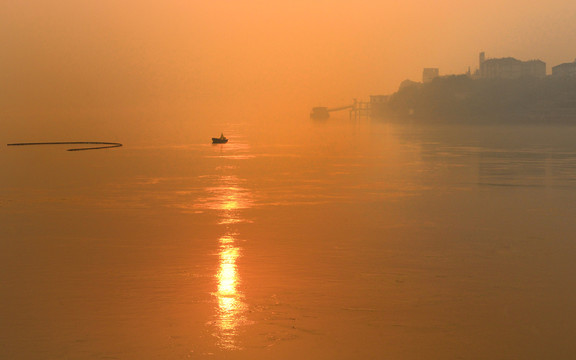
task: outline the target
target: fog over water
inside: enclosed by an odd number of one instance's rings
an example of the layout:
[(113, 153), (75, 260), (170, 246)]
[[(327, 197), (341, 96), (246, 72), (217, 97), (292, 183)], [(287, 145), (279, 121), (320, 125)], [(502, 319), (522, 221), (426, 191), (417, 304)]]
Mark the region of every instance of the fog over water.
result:
[(439, 67), (441, 74), (460, 74), (478, 66), (478, 51), (486, 51), (489, 57), (513, 56), (525, 60), (539, 58), (551, 66), (574, 60), (571, 42), (576, 26), (572, 20), (576, 5), (565, 1), (488, 1), (472, 3), (449, 0), (430, 2), (418, 0), (399, 3), (368, 1), (257, 1), (230, 2), (168, 1), (60, 1), (33, 0), (3, 4), (0, 19), (0, 118), (4, 133), (13, 131), (16, 137), (58, 136), (63, 137), (117, 136), (147, 139), (152, 135), (172, 136), (182, 130), (189, 132), (200, 126), (239, 116), (246, 120), (279, 121), (278, 113), (298, 114), (309, 111), (312, 106), (339, 106), (349, 104), (353, 98), (366, 98), (371, 94), (390, 94), (407, 78), (420, 81), (423, 67)]
[[(391, 94), (405, 78), (420, 80), (423, 67), (440, 67), (441, 74), (466, 72), (482, 49), (494, 57), (542, 58), (550, 66), (572, 61), (575, 4), (558, 1), (459, 2), (291, 1), (200, 2), (196, 1), (34, 1), (0, 4), (0, 359), (8, 359), (503, 359), (569, 359), (576, 353), (575, 279), (576, 151), (574, 126), (428, 124), (366, 118), (350, 119), (344, 111), (323, 122), (308, 118), (312, 106), (344, 106), (373, 94)], [(9, 142), (122, 142), (122, 147), (91, 151), (67, 152), (67, 145), (8, 147)], [(209, 139), (223, 132), (230, 140), (227, 144), (212, 145)]]

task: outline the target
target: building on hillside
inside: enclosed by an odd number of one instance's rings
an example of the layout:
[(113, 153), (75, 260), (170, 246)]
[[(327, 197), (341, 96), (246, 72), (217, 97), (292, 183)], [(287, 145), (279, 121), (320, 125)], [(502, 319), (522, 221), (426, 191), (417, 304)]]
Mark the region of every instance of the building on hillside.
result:
[(552, 75), (555, 77), (576, 77), (576, 59), (574, 62), (570, 63), (565, 63), (552, 67)]
[(514, 79), (526, 77), (542, 78), (546, 76), (546, 65), (543, 61), (539, 60), (521, 61), (511, 57), (490, 59), (486, 59), (483, 51), (479, 57), (479, 72), (480, 78), (489, 79)]
[(435, 78), (439, 77), (439, 69), (437, 68), (424, 68), (423, 71), (422, 79), (422, 83), (426, 83), (430, 82)]
[(370, 115), (373, 117), (380, 117), (385, 115), (386, 113), (389, 96), (387, 95), (370, 95)]

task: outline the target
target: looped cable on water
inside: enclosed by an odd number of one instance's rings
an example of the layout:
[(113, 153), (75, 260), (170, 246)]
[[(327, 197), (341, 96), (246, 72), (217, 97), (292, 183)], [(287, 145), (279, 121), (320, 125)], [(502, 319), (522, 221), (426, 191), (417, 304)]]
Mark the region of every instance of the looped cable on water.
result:
[(7, 144), (7, 146), (19, 146), (42, 145), (106, 145), (104, 146), (91, 147), (83, 148), (72, 148), (66, 150), (68, 151), (76, 151), (91, 150), (104, 149), (124, 146), (120, 143), (108, 142), (36, 142), (34, 143), (17, 143)]

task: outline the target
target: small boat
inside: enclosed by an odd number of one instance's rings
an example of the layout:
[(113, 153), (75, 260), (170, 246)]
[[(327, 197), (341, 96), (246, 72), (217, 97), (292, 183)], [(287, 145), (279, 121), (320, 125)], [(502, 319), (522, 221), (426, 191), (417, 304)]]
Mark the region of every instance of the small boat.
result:
[(212, 138), (212, 143), (215, 144), (220, 144), (227, 143), (228, 141), (228, 140), (221, 132), (221, 136), (218, 138)]

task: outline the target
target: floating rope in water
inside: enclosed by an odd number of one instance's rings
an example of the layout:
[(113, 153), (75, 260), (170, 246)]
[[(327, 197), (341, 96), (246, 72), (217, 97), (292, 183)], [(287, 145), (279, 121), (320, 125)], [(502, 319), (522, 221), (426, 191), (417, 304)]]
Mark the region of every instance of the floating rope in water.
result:
[(76, 151), (91, 150), (104, 149), (124, 146), (120, 143), (106, 142), (37, 142), (35, 143), (17, 143), (7, 144), (7, 146), (18, 146), (41, 145), (87, 145), (85, 144), (92, 145), (106, 145), (104, 146), (93, 147), (81, 148), (71, 148), (66, 151)]

